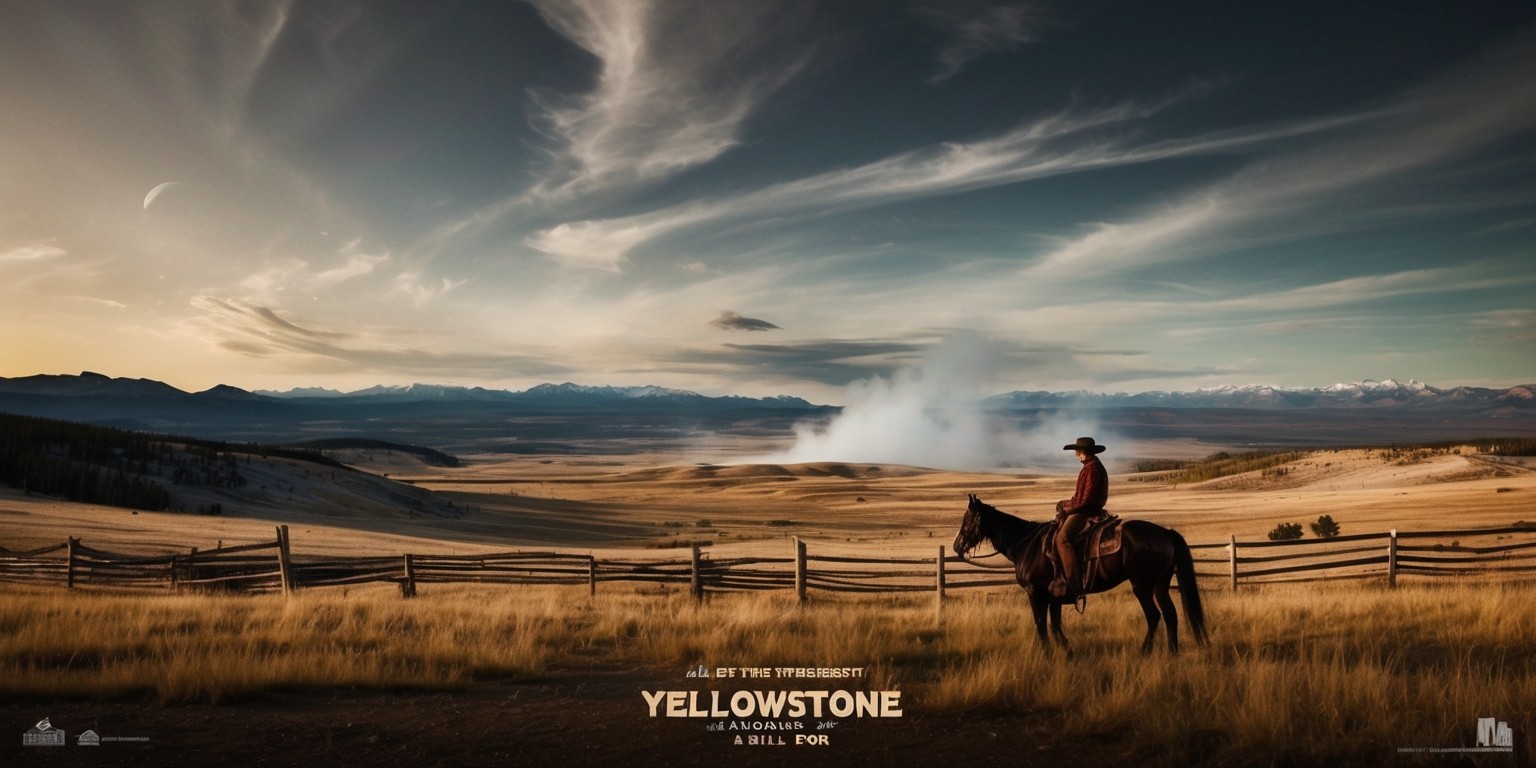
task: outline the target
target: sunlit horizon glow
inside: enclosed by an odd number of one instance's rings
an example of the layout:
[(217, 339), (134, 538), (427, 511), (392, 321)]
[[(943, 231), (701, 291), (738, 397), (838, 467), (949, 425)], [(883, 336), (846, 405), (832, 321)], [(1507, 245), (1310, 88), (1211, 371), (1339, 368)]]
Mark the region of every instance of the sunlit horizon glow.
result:
[(833, 404), (911, 371), (957, 333), (985, 344), (988, 390), (1186, 391), (1223, 384), (1310, 387), (1371, 379), (1504, 388), (1536, 379), (1536, 6), (1518, 2), (1479, 3), (1476, 13), (1445, 3), (1411, 2), (1386, 15), (1363, 8), (1302, 9), (1216, 2), (1160, 7), (981, 0), (819, 4), (810, 0), (542, 0), (464, 9), (362, 1), (241, 3), (213, 0), (192, 4), (22, 4), (7, 11), (0, 39), (0, 376), (80, 373), (155, 379), (192, 392), (223, 384), (256, 391), (429, 383), (520, 390), (545, 382), (666, 386), (709, 394), (796, 395)]

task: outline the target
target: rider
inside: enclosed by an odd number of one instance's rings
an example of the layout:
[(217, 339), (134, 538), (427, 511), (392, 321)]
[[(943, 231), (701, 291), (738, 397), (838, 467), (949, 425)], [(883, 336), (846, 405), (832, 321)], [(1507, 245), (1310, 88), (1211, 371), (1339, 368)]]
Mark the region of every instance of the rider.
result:
[(1077, 594), (1081, 587), (1078, 557), (1071, 543), (1091, 517), (1102, 512), (1108, 496), (1108, 475), (1097, 455), (1105, 450), (1105, 446), (1097, 445), (1093, 437), (1081, 437), (1073, 444), (1064, 446), (1064, 450), (1075, 451), (1077, 458), (1083, 465), (1077, 478), (1075, 492), (1071, 499), (1059, 501), (1056, 508), (1057, 516), (1061, 521), (1056, 534), (1055, 543), (1063, 570), (1063, 580), (1052, 584), (1052, 590), (1059, 598)]

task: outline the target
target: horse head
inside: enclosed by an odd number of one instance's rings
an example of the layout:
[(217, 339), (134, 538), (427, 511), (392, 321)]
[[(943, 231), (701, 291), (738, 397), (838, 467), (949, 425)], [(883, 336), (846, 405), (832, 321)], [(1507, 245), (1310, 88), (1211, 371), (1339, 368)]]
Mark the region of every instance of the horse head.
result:
[(987, 507), (975, 494), (968, 494), (969, 502), (958, 532), (952, 545), (953, 550), (957, 556), (963, 557), (980, 543), (984, 536), (982, 518), (983, 509)]

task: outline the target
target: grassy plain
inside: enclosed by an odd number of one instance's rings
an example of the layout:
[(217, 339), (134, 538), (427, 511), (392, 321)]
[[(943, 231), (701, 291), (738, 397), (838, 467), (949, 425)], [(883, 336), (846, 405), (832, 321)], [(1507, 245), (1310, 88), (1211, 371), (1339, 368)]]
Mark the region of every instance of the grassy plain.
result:
[[(0, 693), (17, 698), (150, 696), (164, 703), (235, 702), (268, 691), (332, 689), (434, 690), (597, 667), (646, 669), (675, 689), (683, 669), (725, 666), (848, 666), (868, 670), (859, 687), (902, 690), (907, 712), (1016, 714), (1051, 722), (1064, 745), (1098, 738), (1145, 763), (1316, 764), (1394, 759), (1398, 748), (1466, 746), (1478, 716), (1498, 716), (1523, 735), (1536, 728), (1536, 652), (1528, 633), (1536, 621), (1536, 589), (1529, 585), (1463, 583), (1389, 590), (1373, 587), (1272, 586), (1236, 594), (1206, 589), (1213, 643), (1178, 656), (1134, 654), (1141, 620), (1128, 594), (1105, 596), (1068, 624), (1077, 651), (1070, 661), (1041, 653), (1026, 622), (1023, 595), (1006, 592), (955, 598), (937, 619), (927, 599), (821, 597), (802, 609), (781, 594), (716, 596), (697, 606), (682, 593), (615, 592), (590, 598), (577, 588), (440, 587), (431, 597), (406, 601), (386, 589), (314, 591), (294, 597), (134, 596), (8, 588), (0, 597)], [(688, 681), (730, 689), (731, 681)]]
[[(553, 588), (424, 586), (420, 598), (406, 601), (388, 586), (301, 591), (297, 596), (124, 595), (0, 585), (0, 697), (11, 699), (146, 697), (163, 703), (240, 701), (269, 692), (356, 689), (403, 691), (463, 689), (479, 683), (616, 669), (676, 687), (681, 669), (703, 666), (855, 666), (869, 669), (869, 688), (900, 688), (911, 712), (1003, 715), (1050, 723), (1061, 748), (1094, 739), (1143, 764), (1375, 764), (1398, 759), (1397, 748), (1466, 746), (1479, 717), (1499, 717), (1524, 738), (1536, 728), (1529, 702), (1536, 701), (1536, 589), (1530, 582), (1436, 581), (1409, 576), (1398, 591), (1363, 582), (1260, 587), (1230, 594), (1218, 580), (1204, 584), (1212, 645), (1174, 658), (1136, 656), (1143, 619), (1125, 590), (1096, 598), (1084, 616), (1068, 614), (1067, 631), (1079, 653), (1068, 664), (1039, 652), (1019, 589), (957, 594), (936, 620), (931, 597), (838, 597), (819, 592), (803, 610), (785, 593), (715, 596), (697, 607), (679, 590)], [(452, 505), (437, 517), (271, 514), (230, 503), (219, 519), (113, 510), (6, 493), (0, 496), (0, 545), (20, 550), (79, 536), (100, 549), (152, 552), (270, 540), (274, 522), (291, 525), (296, 554), (469, 553), (531, 548), (645, 557), (678, 542), (704, 540), (716, 556), (789, 554), (789, 536), (800, 536), (818, 553), (928, 557), (953, 535), (967, 492), (1028, 518), (1043, 519), (1070, 490), (1073, 475), (956, 473), (905, 467), (840, 464), (731, 466), (667, 463), (654, 457), (482, 460), (455, 470), (427, 468), (406, 457), (357, 454), (354, 463), (438, 493)], [(1527, 463), (1452, 452), (1416, 457), (1366, 450), (1307, 452), (1282, 467), (1190, 484), (1115, 471), (1111, 509), (1178, 528), (1193, 543), (1262, 539), (1276, 524), (1331, 515), (1347, 533), (1497, 526), (1536, 519), (1536, 475)], [(317, 478), (294, 478), (293, 494), (318, 494)]]
[[(340, 457), (371, 472), (437, 492), (439, 513), (408, 516), (388, 506), (389, 491), (374, 490), (376, 511), (354, 496), (335, 513), (293, 510), (279, 498), (223, 498), (223, 517), (138, 512), (62, 502), (0, 489), (0, 545), (16, 550), (55, 544), (72, 535), (97, 548), (138, 552), (164, 552), (272, 540), (273, 523), (290, 524), (296, 554), (478, 553), (524, 549), (641, 554), (697, 540), (728, 554), (784, 556), (793, 536), (824, 546), (926, 557), (954, 535), (968, 492), (1026, 519), (1048, 520), (1058, 499), (1072, 495), (1073, 468), (1047, 473), (971, 473), (864, 464), (724, 465), (685, 463), (682, 456), (583, 457), (482, 457), (457, 470), (425, 466), (407, 455), (358, 452)], [(1470, 450), (1407, 459), (1393, 452), (1363, 449), (1305, 452), (1284, 466), (1196, 483), (1166, 482), (1155, 473), (1136, 475), (1111, 461), (1111, 511), (1177, 528), (1192, 543), (1260, 539), (1279, 522), (1309, 522), (1329, 513), (1347, 533), (1496, 526), (1536, 518), (1536, 476), (1529, 460), (1474, 455)], [(268, 479), (301, 498), (325, 497), (329, 478), (290, 467), (292, 474)]]

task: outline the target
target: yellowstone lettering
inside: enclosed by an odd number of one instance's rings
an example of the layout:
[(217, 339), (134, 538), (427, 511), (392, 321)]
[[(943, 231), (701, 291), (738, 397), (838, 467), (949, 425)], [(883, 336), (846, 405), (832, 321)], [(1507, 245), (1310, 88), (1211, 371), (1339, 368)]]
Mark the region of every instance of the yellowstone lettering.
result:
[(900, 691), (878, 691), (815, 690), (811, 691), (738, 691), (731, 695), (718, 691), (641, 691), (651, 717), (696, 718), (736, 718), (759, 717), (770, 718), (831, 717), (901, 717)]

